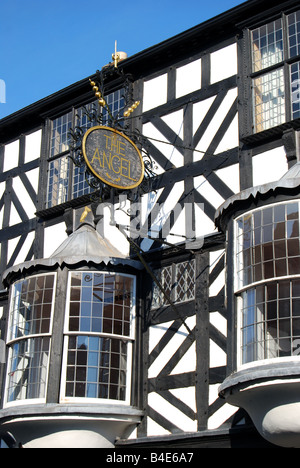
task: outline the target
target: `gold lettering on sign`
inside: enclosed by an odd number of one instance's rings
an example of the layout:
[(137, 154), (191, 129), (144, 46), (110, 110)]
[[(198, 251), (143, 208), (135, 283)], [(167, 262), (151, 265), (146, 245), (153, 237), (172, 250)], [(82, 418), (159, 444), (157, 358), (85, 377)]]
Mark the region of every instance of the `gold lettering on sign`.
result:
[(83, 139), (83, 151), (84, 157), (88, 166), (95, 176), (99, 178), (104, 182), (114, 187), (128, 189), (137, 187), (142, 182), (144, 175), (144, 164), (139, 150), (131, 140), (123, 134), (108, 127), (100, 126), (89, 129), (86, 133)]
[(92, 165), (96, 159), (99, 163), (100, 167), (104, 169), (108, 169), (116, 174), (126, 178), (133, 181), (137, 181), (137, 178), (132, 178), (130, 168), (130, 160), (126, 159), (125, 150), (125, 143), (118, 140), (116, 135), (104, 135), (106, 139), (106, 145), (105, 149), (109, 151), (105, 152), (103, 149), (102, 159), (98, 148), (97, 147), (92, 158), (91, 163)]

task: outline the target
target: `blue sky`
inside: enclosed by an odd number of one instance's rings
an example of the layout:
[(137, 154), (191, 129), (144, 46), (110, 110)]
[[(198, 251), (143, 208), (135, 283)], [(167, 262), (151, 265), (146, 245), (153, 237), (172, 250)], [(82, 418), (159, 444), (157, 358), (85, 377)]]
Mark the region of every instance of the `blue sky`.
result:
[[(153, 0), (149, 1), (131, 0), (98, 1), (66, 0), (0, 0), (0, 119), (71, 84), (92, 74), (110, 61), (116, 39), (118, 43), (118, 50), (125, 51), (130, 56), (184, 31), (244, 2), (243, 0)], [(2, 97), (5, 82), (5, 103)]]

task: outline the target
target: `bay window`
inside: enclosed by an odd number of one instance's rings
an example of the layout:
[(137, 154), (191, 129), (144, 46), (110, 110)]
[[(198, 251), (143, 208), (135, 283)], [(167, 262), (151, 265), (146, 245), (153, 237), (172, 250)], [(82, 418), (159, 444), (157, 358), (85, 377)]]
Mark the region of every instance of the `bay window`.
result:
[(128, 275), (104, 272), (70, 272), (69, 285), (69, 296), (66, 315), (63, 375), (62, 401), (73, 399), (88, 398), (114, 400), (130, 402), (130, 389), (132, 350), (134, 335), (135, 287), (135, 277)]
[(25, 400), (38, 399), (44, 400), (46, 396), (46, 391), (51, 338), (52, 316), (54, 301), (54, 294), (55, 274), (46, 274), (32, 277), (15, 283), (12, 291), (9, 321), (8, 338), (7, 342), (9, 351), (6, 392), (6, 403), (11, 403)]
[(297, 352), (300, 336), (300, 266), (299, 201), (284, 202), (254, 210), (239, 217), (235, 223), (235, 236), (236, 240), (235, 259), (236, 282), (235, 287), (238, 311), (238, 325), (240, 332), (238, 342), (240, 361), (240, 365), (255, 361), (292, 356)]

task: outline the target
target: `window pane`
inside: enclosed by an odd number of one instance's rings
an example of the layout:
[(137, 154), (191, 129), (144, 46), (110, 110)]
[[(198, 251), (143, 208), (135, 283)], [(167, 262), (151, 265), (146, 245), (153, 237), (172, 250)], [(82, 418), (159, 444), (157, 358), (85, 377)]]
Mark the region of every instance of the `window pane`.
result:
[(102, 398), (120, 400), (125, 400), (126, 392), (127, 366), (127, 343), (121, 340), (104, 337), (80, 336), (69, 338), (68, 351), (68, 356), (66, 376), (66, 397), (91, 398)]
[(292, 102), (292, 118), (295, 119), (300, 117), (300, 62), (296, 63), (291, 66), (291, 82)]
[(50, 327), (51, 307), (53, 302), (54, 286), (54, 275), (50, 275), (46, 276), (42, 276), (32, 277), (14, 284), (12, 300), (10, 314), (11, 314), (9, 340), (13, 340), (22, 337), (35, 334), (50, 333)]
[[(195, 295), (195, 263), (193, 259), (192, 261), (174, 264), (155, 271), (155, 274), (167, 295), (176, 303), (180, 303), (194, 299)], [(152, 309), (169, 305), (168, 301), (158, 286), (153, 282), (152, 304), (151, 305)]]
[(8, 377), (7, 400), (9, 402), (20, 400), (28, 399), (45, 398), (46, 390), (48, 362), (50, 345), (50, 337), (41, 337), (22, 340), (14, 344), (11, 349), (8, 365)]
[(72, 112), (70, 112), (52, 121), (52, 131), (50, 149), (50, 158), (69, 149), (69, 140), (68, 133), (72, 125)]
[(93, 189), (91, 185), (87, 182), (92, 180), (92, 176), (89, 175), (85, 173), (85, 167), (80, 167), (74, 166), (73, 177), (73, 187), (72, 198), (76, 198), (90, 193), (94, 190)]
[(300, 10), (294, 13), (293, 13), (288, 16), (288, 27), (289, 45), (289, 49), (290, 57), (294, 57), (300, 54)]
[(257, 78), (253, 80), (253, 88), (254, 110), (255, 122), (254, 120), (255, 132), (259, 132), (281, 124), (285, 122), (285, 95), (284, 76), (284, 72), (282, 68), (280, 68)]
[(284, 357), (293, 355), (294, 350), (297, 346), (295, 344), (300, 335), (300, 292), (299, 279), (284, 280), (252, 288), (242, 293), (242, 307), (240, 312), (242, 317), (241, 336), (242, 341), (241, 346), (241, 356), (242, 364), (258, 360)]
[(237, 224), (239, 227), (236, 242), (236, 260), (237, 284), (239, 289), (253, 282), (289, 275), (300, 274), (300, 247), (299, 224), (299, 204), (294, 203), (282, 203), (248, 213), (237, 220)]
[(70, 331), (75, 331), (74, 327), (78, 326), (77, 331), (81, 332), (110, 333), (118, 334), (128, 336), (131, 317), (126, 311), (130, 311), (134, 301), (134, 282), (132, 277), (100, 273), (72, 273), (71, 280), (69, 318), (69, 327)]
[(252, 43), (253, 65), (253, 71), (258, 71), (281, 62), (284, 58), (283, 53), (283, 35), (282, 22), (281, 20), (277, 20), (252, 31)]
[[(79, 332), (73, 336), (65, 337), (68, 342), (65, 391), (66, 397), (83, 398), (101, 398), (125, 401), (126, 395), (129, 339), (131, 333), (132, 313), (135, 302), (134, 278), (128, 275), (110, 273), (88, 272), (71, 272), (70, 277), (69, 332)], [(80, 332), (85, 332), (85, 335), (80, 335)]]
[(49, 208), (65, 202), (66, 202), (68, 198), (69, 176), (69, 166), (70, 162), (68, 157), (66, 156), (52, 161), (49, 163), (48, 174), (48, 187), (47, 204), (47, 208)]

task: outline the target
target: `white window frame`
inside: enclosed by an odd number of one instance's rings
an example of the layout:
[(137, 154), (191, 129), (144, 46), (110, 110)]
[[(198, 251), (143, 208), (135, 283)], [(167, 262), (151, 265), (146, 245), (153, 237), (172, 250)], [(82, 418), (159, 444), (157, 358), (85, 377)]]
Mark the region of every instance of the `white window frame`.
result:
[[(87, 270), (80, 270), (79, 273), (95, 274), (119, 275), (133, 279), (133, 302), (130, 314), (130, 332), (129, 336), (106, 333), (85, 332), (77, 331), (69, 331), (69, 320), (71, 284), (72, 273), (76, 271), (69, 271), (68, 282), (64, 328), (64, 337), (63, 354), (61, 376), (60, 396), (59, 401), (61, 403), (83, 403), (100, 404), (124, 405), (128, 406), (131, 402), (132, 372), (133, 356), (133, 345), (135, 340), (136, 318), (136, 276), (124, 273), (118, 272)], [(126, 380), (126, 395), (124, 400), (101, 398), (79, 397), (66, 397), (66, 385), (67, 359), (69, 340), (71, 336), (77, 337), (82, 336), (117, 339), (127, 341), (127, 357)]]
[[(30, 276), (15, 282), (12, 287), (9, 304), (9, 313), (6, 342), (6, 347), (9, 348), (6, 372), (5, 385), (4, 402), (3, 406), (6, 407), (37, 404), (46, 402), (47, 394), (47, 388), (49, 373), (50, 358), (52, 342), (53, 318), (54, 314), (55, 302), (57, 279), (57, 273), (53, 272), (48, 273), (44, 273)], [(47, 333), (25, 335), (19, 338), (11, 339), (10, 336), (10, 331), (13, 319), (12, 308), (14, 297), (13, 291), (16, 283), (28, 280), (32, 278), (37, 278), (44, 276), (53, 276), (54, 278), (51, 310), (49, 332)], [(45, 395), (43, 398), (32, 398), (16, 400), (9, 402), (8, 399), (9, 371), (10, 364), (14, 345), (19, 342), (31, 339), (35, 339), (37, 338), (49, 338), (49, 352), (46, 372)]]
[[(294, 204), (298, 202), (299, 212), (300, 215), (300, 202), (299, 198), (294, 200), (288, 200), (271, 204), (254, 209), (240, 215), (234, 219), (234, 246), (233, 250), (234, 260), (234, 287), (235, 301), (237, 313), (237, 318), (236, 322), (237, 326), (237, 335), (236, 339), (237, 347), (237, 368), (242, 369), (264, 364), (265, 363), (269, 363), (288, 361), (294, 360), (299, 363), (300, 356), (278, 357), (262, 359), (261, 360), (257, 359), (243, 364), (242, 345), (242, 327), (243, 323), (242, 318), (242, 312), (243, 306), (242, 293), (261, 285), (267, 285), (275, 282), (287, 280), (300, 279), (300, 274), (292, 275), (278, 276), (268, 279), (264, 279), (260, 281), (253, 282), (246, 285), (240, 285), (237, 270), (237, 255), (238, 251), (237, 244), (237, 238), (239, 231), (238, 221), (247, 214), (251, 215), (257, 211), (261, 211), (265, 208), (269, 208), (280, 205)], [(300, 217), (299, 219), (299, 226), (300, 224)], [(257, 322), (253, 325), (256, 326)], [(266, 342), (265, 338), (263, 342)]]

